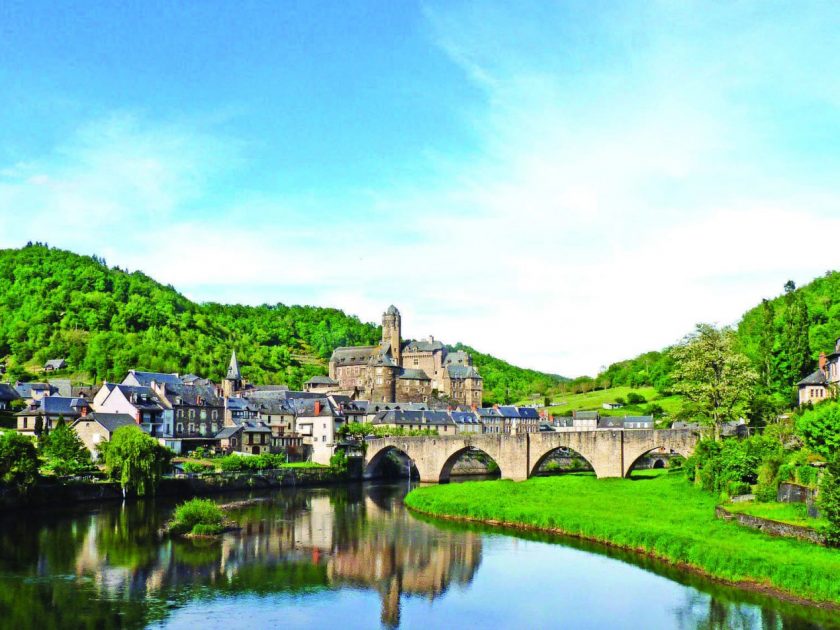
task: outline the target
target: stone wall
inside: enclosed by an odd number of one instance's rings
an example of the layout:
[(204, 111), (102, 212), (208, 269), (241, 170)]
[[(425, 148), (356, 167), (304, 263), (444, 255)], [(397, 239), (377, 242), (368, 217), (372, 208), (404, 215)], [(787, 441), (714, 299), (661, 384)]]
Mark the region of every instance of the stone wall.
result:
[(825, 545), (825, 537), (813, 529), (784, 523), (746, 514), (729, 512), (722, 506), (717, 506), (715, 512), (717, 517), (726, 520), (735, 520), (740, 524), (750, 528), (759, 530), (774, 536), (797, 538), (821, 545)]

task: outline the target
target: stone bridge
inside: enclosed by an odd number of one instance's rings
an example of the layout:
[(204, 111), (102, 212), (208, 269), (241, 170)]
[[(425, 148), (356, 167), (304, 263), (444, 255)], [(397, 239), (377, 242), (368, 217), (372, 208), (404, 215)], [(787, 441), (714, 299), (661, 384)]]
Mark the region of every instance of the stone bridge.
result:
[(701, 435), (696, 431), (683, 429), (657, 430), (603, 430), (547, 432), (517, 435), (465, 434), (455, 436), (375, 438), (367, 440), (364, 471), (365, 478), (376, 477), (378, 465), (391, 450), (401, 451), (411, 459), (419, 474), (421, 481), (435, 483), (448, 481), (454, 464), (467, 451), (477, 449), (488, 455), (498, 464), (502, 479), (525, 480), (535, 474), (546, 458), (559, 448), (567, 448), (573, 450), (590, 464), (599, 478), (627, 476), (635, 462), (645, 454), (661, 448), (687, 457), (692, 454)]

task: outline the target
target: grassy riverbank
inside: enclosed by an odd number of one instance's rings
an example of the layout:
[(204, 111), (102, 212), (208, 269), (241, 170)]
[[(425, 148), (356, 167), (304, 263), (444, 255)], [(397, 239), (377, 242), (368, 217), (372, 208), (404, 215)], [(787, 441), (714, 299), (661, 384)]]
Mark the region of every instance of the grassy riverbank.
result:
[(410, 493), (404, 502), (411, 508), (428, 514), (560, 532), (635, 550), (700, 571), (714, 578), (776, 590), (796, 597), (840, 606), (840, 551), (790, 539), (776, 538), (717, 519), (714, 514), (715, 498), (687, 483), (682, 475), (648, 471), (631, 480), (617, 479), (598, 480), (589, 475), (566, 475), (559, 477), (535, 478), (525, 482), (496, 481), (423, 487)]

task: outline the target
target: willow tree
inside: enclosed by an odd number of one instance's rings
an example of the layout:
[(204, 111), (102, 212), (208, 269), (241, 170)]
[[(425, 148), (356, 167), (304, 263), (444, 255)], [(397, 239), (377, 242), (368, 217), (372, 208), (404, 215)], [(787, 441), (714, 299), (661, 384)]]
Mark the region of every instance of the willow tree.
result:
[(119, 481), (124, 491), (133, 491), (139, 496), (154, 494), (157, 484), (168, 468), (173, 452), (162, 446), (153, 438), (136, 426), (128, 426), (115, 430), (110, 441), (100, 445), (105, 466), (111, 478)]
[(693, 403), (703, 415), (699, 420), (714, 427), (715, 440), (720, 439), (722, 425), (728, 421), (735, 420), (746, 411), (758, 377), (751, 367), (749, 359), (737, 350), (735, 333), (729, 326), (720, 329), (708, 324), (698, 324), (695, 331), (672, 349), (672, 356), (675, 362), (674, 377), (674, 390)]

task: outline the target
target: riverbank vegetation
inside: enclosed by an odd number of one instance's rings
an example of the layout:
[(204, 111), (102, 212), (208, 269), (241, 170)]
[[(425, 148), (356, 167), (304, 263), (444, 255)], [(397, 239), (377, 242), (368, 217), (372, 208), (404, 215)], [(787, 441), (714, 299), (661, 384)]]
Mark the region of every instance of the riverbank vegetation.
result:
[(495, 481), (422, 487), (411, 492), (404, 501), (411, 508), (431, 515), (471, 519), (484, 522), (551, 531), (603, 542), (648, 554), (670, 562), (692, 568), (715, 578), (738, 583), (748, 583), (761, 588), (769, 587), (801, 598), (840, 605), (840, 551), (790, 539), (776, 538), (716, 518), (714, 513), (718, 498), (687, 482), (684, 472), (645, 471), (637, 473), (634, 479), (597, 479), (592, 475), (572, 474), (558, 477), (534, 478), (524, 482)]
[(173, 518), (168, 525), (168, 531), (173, 534), (180, 535), (186, 534), (199, 535), (216, 535), (223, 531), (224, 516), (222, 511), (212, 500), (195, 498), (182, 503), (176, 507)]
[(135, 493), (139, 496), (154, 494), (159, 481), (169, 469), (171, 459), (174, 454), (171, 450), (160, 445), (157, 440), (145, 433), (137, 426), (126, 426), (116, 430), (113, 434), (111, 440), (100, 444), (100, 450), (107, 473), (112, 480), (119, 481), (124, 491)]

